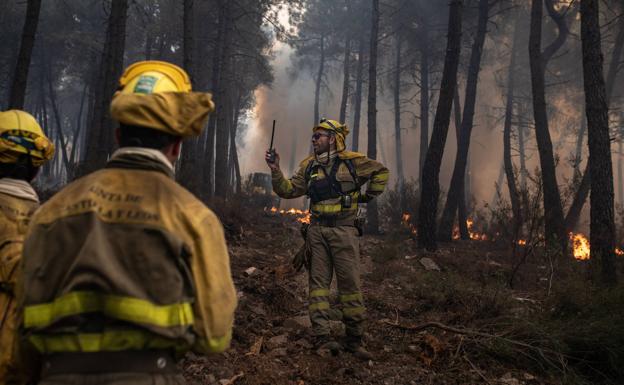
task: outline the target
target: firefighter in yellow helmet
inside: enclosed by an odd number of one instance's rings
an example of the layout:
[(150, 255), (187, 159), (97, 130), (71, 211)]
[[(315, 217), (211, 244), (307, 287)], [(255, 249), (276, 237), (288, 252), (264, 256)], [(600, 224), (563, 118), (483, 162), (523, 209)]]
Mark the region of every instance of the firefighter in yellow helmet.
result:
[(34, 118), (28, 113), (18, 110), (0, 111), (0, 384), (11, 384), (23, 382), (22, 371), (18, 366), (16, 342), (18, 318), (16, 298), (16, 288), (19, 277), (19, 264), (23, 242), (29, 220), (39, 204), (39, 199), (31, 184), (41, 166), (53, 157), (54, 147)]
[(68, 185), (42, 206), (33, 217), (24, 247), (23, 339), (39, 353), (42, 363), (39, 381), (43, 384), (122, 384), (185, 383), (175, 362), (187, 351), (206, 353), (224, 351), (230, 344), (236, 298), (222, 225), (214, 213), (190, 193), (174, 181), (174, 163), (180, 156), (182, 138), (199, 135), (214, 105), (210, 94), (191, 91), (189, 76), (177, 66), (164, 62), (149, 61), (132, 64), (123, 74), (111, 104), (111, 115), (120, 125), (116, 132), (119, 148), (111, 157), (105, 167)]
[[(335, 271), (342, 310), (342, 319), (346, 328), (346, 336), (342, 347), (362, 359), (368, 359), (372, 356), (365, 350), (362, 343), (363, 323), (366, 318), (360, 279), (359, 242), (362, 226), (357, 215), (359, 205), (368, 202), (383, 192), (388, 180), (389, 172), (382, 164), (356, 152), (346, 151), (345, 139), (349, 131), (347, 126), (337, 121), (324, 119), (313, 128), (312, 143), (314, 154), (302, 161), (297, 172), (291, 179), (286, 179), (280, 169), (278, 153), (266, 152), (266, 160), (271, 170), (273, 189), (281, 198), (295, 198), (306, 194), (310, 199), (311, 224), (304, 232), (306, 240), (303, 251), (298, 254), (294, 261), (296, 265), (305, 264), (309, 272), (309, 313), (315, 338), (314, 344), (316, 349), (327, 349), (336, 355), (341, 347), (330, 335), (329, 321), (330, 317), (330, 305), (329, 300), (332, 277)], [(361, 187), (368, 182), (365, 193), (361, 193)]]

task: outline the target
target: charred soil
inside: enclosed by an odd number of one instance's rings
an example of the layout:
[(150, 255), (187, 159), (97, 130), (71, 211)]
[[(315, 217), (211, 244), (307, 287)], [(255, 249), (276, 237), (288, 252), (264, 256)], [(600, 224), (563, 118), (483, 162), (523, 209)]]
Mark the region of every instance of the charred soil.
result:
[[(192, 384), (478, 384), (555, 384), (616, 383), (619, 374), (604, 362), (622, 357), (621, 352), (597, 352), (607, 357), (571, 357), (569, 342), (564, 336), (555, 336), (557, 330), (567, 327), (565, 323), (584, 316), (573, 306), (580, 306), (578, 301), (570, 301), (573, 315), (564, 320), (541, 322), (560, 310), (551, 300), (557, 297), (549, 268), (538, 258), (529, 258), (515, 278), (520, 284), (510, 289), (509, 280), (515, 261), (508, 249), (489, 242), (475, 241), (458, 241), (445, 245), (436, 253), (427, 253), (417, 248), (408, 231), (397, 231), (380, 236), (361, 237), (362, 276), (369, 321), (364, 342), (375, 359), (363, 362), (346, 352), (333, 356), (318, 354), (312, 349), (307, 311), (307, 273), (295, 273), (290, 265), (291, 258), (303, 242), (296, 218), (259, 210), (244, 218), (232, 213), (220, 213), (228, 234), (232, 268), (239, 299), (232, 346), (225, 354), (203, 357), (189, 354), (182, 363), (187, 380)], [(333, 334), (339, 339), (344, 332), (340, 321), (332, 321)]]

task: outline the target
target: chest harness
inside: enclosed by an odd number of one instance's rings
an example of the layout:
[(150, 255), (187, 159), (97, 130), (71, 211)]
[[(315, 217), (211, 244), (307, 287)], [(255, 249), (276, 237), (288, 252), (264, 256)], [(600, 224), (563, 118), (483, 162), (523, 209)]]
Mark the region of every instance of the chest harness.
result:
[[(308, 183), (308, 190), (307, 194), (310, 198), (313, 205), (322, 201), (330, 199), (340, 198), (341, 202), (343, 208), (350, 208), (352, 204), (352, 193), (360, 191), (361, 184), (359, 182), (355, 168), (351, 159), (344, 159), (336, 158), (328, 175), (323, 166), (311, 160), (307, 166), (305, 172), (305, 179)], [(346, 166), (354, 182), (354, 188), (349, 190), (344, 190), (342, 184), (336, 179), (336, 175), (340, 166), (343, 162)], [(326, 178), (317, 178), (316, 176), (322, 170)]]

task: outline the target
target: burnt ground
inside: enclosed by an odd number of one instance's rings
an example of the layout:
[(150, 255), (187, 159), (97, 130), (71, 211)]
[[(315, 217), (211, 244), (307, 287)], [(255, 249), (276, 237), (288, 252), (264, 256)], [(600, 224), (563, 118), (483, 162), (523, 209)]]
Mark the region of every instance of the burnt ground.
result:
[[(434, 254), (418, 251), (408, 231), (397, 231), (379, 236), (364, 236), (361, 240), (364, 294), (369, 318), (365, 342), (374, 359), (366, 363), (346, 352), (336, 357), (320, 355), (311, 349), (307, 315), (307, 273), (295, 273), (290, 266), (291, 257), (302, 243), (298, 223), (292, 218), (258, 211), (243, 220), (235, 210), (232, 215), (226, 215), (225, 226), (228, 233), (233, 274), (239, 297), (232, 347), (225, 354), (202, 357), (189, 354), (183, 362), (185, 376), (191, 384), (445, 384), (555, 384), (564, 382), (554, 376), (547, 376), (522, 366), (522, 360), (515, 361), (513, 353), (501, 356), (495, 349), (497, 339), (487, 336), (498, 333), (501, 318), (513, 323), (514, 317), (530, 317), (533, 310), (540, 303), (536, 293), (543, 291), (545, 267), (536, 264), (521, 271), (516, 280), (530, 283), (520, 290), (509, 290), (509, 253), (489, 242), (460, 241), (445, 245)], [(456, 328), (460, 332), (431, 327), (410, 331), (414, 326), (433, 321)], [(421, 257), (430, 257), (442, 270), (426, 270), (421, 261)], [(332, 322), (333, 333), (338, 339), (343, 332), (340, 322)]]

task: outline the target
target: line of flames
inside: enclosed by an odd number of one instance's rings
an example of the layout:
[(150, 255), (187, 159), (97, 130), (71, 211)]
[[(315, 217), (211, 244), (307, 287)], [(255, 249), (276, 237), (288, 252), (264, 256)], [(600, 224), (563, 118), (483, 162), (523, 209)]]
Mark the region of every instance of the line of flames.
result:
[(287, 210), (283, 209), (279, 209), (275, 207), (271, 207), (270, 209), (266, 208), (265, 209), (266, 212), (270, 212), (276, 214), (294, 216), (297, 221), (301, 223), (310, 223), (310, 215), (311, 215), (309, 211), (305, 211), (292, 208)]
[[(570, 233), (569, 235), (572, 245), (574, 258), (578, 260), (588, 260), (590, 257), (590, 244), (588, 239), (582, 233)], [(487, 241), (490, 238), (486, 234), (473, 231), (474, 221), (471, 219), (467, 219), (466, 224), (468, 228), (470, 239), (475, 240)], [(417, 234), (417, 230), (414, 224), (410, 222), (411, 215), (405, 212), (402, 216), (402, 224), (408, 228), (412, 234)], [(453, 230), (453, 239), (455, 240), (460, 238), (460, 233), (457, 225)], [(614, 251), (617, 256), (624, 256), (624, 250), (618, 247), (616, 247)], [(516, 243), (520, 246), (527, 246), (527, 240), (523, 239), (519, 239)]]
[[(475, 240), (479, 240), (484, 241), (489, 240), (487, 234), (477, 232), (473, 230), (474, 221), (471, 219), (467, 219), (466, 223), (470, 239)], [(411, 215), (407, 213), (403, 213), (401, 223), (408, 228), (412, 234), (417, 234), (417, 230), (415, 225), (410, 221)], [(458, 226), (455, 226), (453, 230), (452, 237), (455, 241), (460, 238), (460, 232)]]

